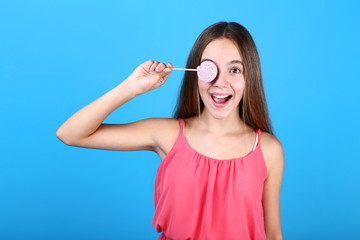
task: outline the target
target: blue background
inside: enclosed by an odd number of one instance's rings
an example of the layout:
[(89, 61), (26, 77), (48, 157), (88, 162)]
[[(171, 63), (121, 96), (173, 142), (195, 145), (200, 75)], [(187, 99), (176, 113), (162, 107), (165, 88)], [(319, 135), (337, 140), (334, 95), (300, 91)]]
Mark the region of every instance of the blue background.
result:
[[(359, 110), (357, 93), (359, 88), (360, 20), (359, 14), (360, 6), (356, 1), (185, 1), (2, 1), (0, 3), (0, 108), (1, 112), (0, 165), (0, 239), (156, 239), (158, 235), (152, 225), (154, 210), (154, 182), (160, 159), (153, 151), (121, 152), (69, 147), (56, 138), (56, 131), (71, 115), (118, 85), (140, 64), (149, 59), (172, 63), (176, 67), (184, 67), (190, 50), (198, 35), (208, 26), (219, 21), (236, 21), (245, 26), (253, 36), (260, 55), (267, 100), (276, 135), (283, 145), (285, 156), (285, 168), (281, 193), (281, 216), (284, 239), (360, 239), (360, 234), (356, 229), (360, 222), (359, 194)], [(176, 101), (183, 72), (175, 71), (163, 87), (135, 98), (112, 113), (104, 123), (124, 123), (151, 117), (171, 117)]]

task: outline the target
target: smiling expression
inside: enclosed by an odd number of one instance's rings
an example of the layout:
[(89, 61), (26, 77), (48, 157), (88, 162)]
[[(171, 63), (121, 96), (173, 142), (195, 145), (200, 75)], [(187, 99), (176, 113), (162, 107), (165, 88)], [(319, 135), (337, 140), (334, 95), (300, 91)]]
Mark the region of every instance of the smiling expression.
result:
[(218, 69), (217, 77), (211, 82), (203, 82), (198, 80), (199, 93), (204, 104), (204, 108), (203, 113), (210, 114), (217, 119), (224, 119), (231, 115), (238, 117), (239, 115), (239, 104), (243, 96), (245, 85), (244, 68), (238, 47), (236, 45), (231, 39), (224, 38), (214, 40), (207, 45), (201, 57), (201, 62), (206, 60), (214, 62)]

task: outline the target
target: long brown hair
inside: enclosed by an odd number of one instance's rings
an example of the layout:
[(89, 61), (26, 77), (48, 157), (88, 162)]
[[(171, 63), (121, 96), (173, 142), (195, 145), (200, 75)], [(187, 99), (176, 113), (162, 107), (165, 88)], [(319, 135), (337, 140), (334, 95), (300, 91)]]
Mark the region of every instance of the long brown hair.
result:
[[(243, 122), (255, 130), (259, 128), (263, 131), (273, 134), (273, 129), (269, 115), (264, 90), (259, 56), (254, 42), (250, 34), (245, 27), (235, 22), (219, 22), (210, 26), (203, 31), (197, 39), (190, 53), (187, 61), (186, 68), (196, 68), (200, 63), (202, 54), (207, 45), (213, 40), (221, 38), (226, 38), (231, 40), (237, 45), (244, 64), (244, 70), (245, 84), (244, 95), (239, 105), (239, 115)], [(177, 105), (174, 112), (174, 118), (186, 118), (199, 115), (205, 105), (199, 96), (197, 76), (196, 72), (192, 72), (186, 71), (183, 78), (183, 81)]]

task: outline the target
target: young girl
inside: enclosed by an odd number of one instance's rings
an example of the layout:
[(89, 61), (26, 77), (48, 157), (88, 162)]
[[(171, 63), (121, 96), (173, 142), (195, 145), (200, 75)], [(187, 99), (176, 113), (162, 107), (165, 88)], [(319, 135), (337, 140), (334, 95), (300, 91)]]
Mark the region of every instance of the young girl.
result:
[(108, 115), (128, 101), (139, 95), (163, 85), (171, 73), (173, 67), (171, 63), (165, 64), (150, 60), (142, 64), (125, 80), (116, 87), (69, 118), (57, 131), (57, 137), (68, 145), (80, 147), (123, 151), (148, 150), (156, 152), (162, 161), (159, 166), (155, 182), (155, 210), (153, 225), (157, 232), (162, 232), (159, 239), (190, 240), (275, 239), (283, 239), (280, 218), (280, 192), (284, 163), (282, 144), (273, 136), (264, 93), (259, 57), (252, 37), (244, 27), (237, 23), (219, 22), (205, 29), (197, 39), (190, 53), (186, 67), (194, 69), (204, 61), (211, 61), (217, 66), (218, 74), (212, 82), (205, 82), (198, 80), (196, 72), (185, 72), (175, 117), (167, 119), (157, 118), (147, 119), (127, 124), (102, 124)]

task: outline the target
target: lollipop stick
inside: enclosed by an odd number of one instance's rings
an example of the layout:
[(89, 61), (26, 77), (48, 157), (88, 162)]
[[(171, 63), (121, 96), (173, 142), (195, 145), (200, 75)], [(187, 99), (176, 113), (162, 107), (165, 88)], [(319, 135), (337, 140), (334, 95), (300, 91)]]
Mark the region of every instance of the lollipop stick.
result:
[(177, 70), (190, 71), (197, 71), (197, 69), (193, 69), (179, 68), (172, 68), (173, 70)]

